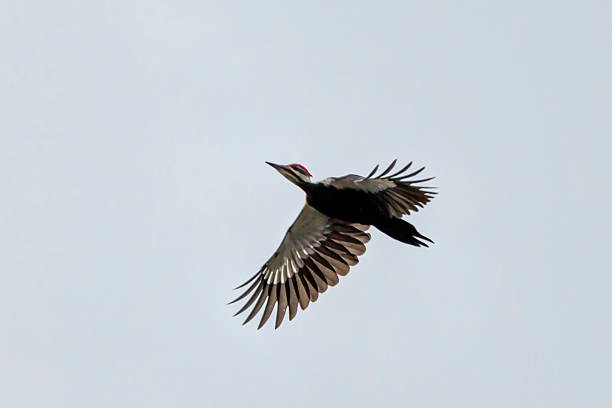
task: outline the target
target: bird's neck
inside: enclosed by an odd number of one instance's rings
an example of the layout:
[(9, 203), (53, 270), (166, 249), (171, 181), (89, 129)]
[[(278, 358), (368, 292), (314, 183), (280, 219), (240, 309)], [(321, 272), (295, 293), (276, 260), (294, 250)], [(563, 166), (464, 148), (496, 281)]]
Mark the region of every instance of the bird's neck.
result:
[(298, 183), (294, 183), (307, 194), (308, 194), (312, 187), (315, 183), (313, 183), (309, 181), (299, 181)]

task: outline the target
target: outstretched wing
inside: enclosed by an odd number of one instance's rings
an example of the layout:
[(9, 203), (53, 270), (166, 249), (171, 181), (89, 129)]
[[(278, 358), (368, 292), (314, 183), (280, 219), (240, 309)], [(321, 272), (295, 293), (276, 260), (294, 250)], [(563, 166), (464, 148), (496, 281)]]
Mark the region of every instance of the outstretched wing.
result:
[(417, 184), (434, 179), (433, 177), (415, 180), (411, 178), (421, 173), (426, 168), (424, 167), (410, 173), (405, 172), (411, 167), (412, 161), (395, 173), (387, 176), (398, 160), (394, 160), (383, 172), (376, 176), (374, 175), (378, 169), (378, 165), (365, 177), (353, 175), (325, 180), (324, 183), (341, 190), (348, 189), (364, 193), (365, 199), (375, 202), (378, 209), (389, 217), (401, 218), (403, 216), (419, 210), (433, 198), (436, 192), (430, 191), (433, 187), (421, 186)]
[(351, 223), (328, 217), (306, 204), (288, 231), (276, 252), (253, 277), (236, 289), (251, 284), (239, 297), (230, 303), (234, 303), (250, 295), (249, 299), (235, 315), (242, 313), (255, 303), (243, 324), (249, 322), (260, 310), (266, 304), (258, 329), (264, 325), (277, 305), (275, 328), (280, 327), (288, 307), (290, 321), (296, 316), (298, 304), (304, 311), (310, 302), (316, 302), (319, 293), (325, 292), (328, 286), (335, 286), (339, 281), (338, 275), (343, 276), (347, 274), (350, 267), (358, 263), (358, 257), (366, 251), (365, 245), (371, 237), (366, 231), (370, 226)]

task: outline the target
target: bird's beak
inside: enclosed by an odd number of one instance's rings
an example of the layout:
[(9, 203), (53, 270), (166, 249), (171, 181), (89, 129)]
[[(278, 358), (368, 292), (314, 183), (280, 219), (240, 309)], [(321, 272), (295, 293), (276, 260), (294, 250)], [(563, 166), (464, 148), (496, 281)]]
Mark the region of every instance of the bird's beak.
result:
[(269, 165), (272, 167), (276, 170), (281, 174), (286, 177), (287, 177), (288, 172), (286, 168), (288, 167), (286, 166), (277, 164), (265, 161), (267, 162), (265, 163)]
[(265, 162), (279, 172), (282, 175), (289, 180), (295, 183), (295, 176), (288, 170), (288, 166), (276, 164), (277, 163)]
[(265, 163), (269, 165), (279, 171), (280, 171), (280, 169), (284, 167), (284, 166), (270, 162), (266, 161)]

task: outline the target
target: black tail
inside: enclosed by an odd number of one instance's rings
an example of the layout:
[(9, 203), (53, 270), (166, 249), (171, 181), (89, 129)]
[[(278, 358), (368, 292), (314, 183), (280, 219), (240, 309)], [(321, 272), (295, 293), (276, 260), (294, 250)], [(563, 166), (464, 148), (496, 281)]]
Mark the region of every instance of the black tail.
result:
[(433, 244), (433, 241), (419, 233), (413, 225), (399, 218), (393, 218), (381, 220), (374, 224), (373, 225), (382, 232), (391, 237), (399, 241), (418, 247), (422, 246), (429, 247), (424, 241), (427, 241)]

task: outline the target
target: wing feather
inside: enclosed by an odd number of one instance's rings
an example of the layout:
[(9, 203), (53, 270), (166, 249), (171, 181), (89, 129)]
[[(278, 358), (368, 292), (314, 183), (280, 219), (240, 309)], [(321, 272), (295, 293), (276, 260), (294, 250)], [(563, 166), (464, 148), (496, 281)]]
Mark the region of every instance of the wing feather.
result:
[(367, 179), (371, 178), (378, 169), (379, 167), (378, 163), (374, 168), (374, 169), (368, 174), (369, 175), (364, 178)]
[(377, 178), (382, 178), (389, 172), (390, 172), (395, 165), (397, 161), (397, 159), (394, 159), (391, 163)]
[(340, 243), (343, 246), (353, 255), (362, 255), (365, 251), (365, 246), (360, 240), (348, 235), (336, 233), (335, 232), (330, 234), (330, 238), (336, 242)]
[(309, 295), (307, 289), (308, 288), (304, 285), (303, 278), (301, 275), (296, 275), (294, 278), (298, 289), (299, 303), (302, 310), (304, 310), (307, 308), (310, 301)]
[(288, 304), (288, 299), (287, 292), (292, 285), (288, 284), (286, 285), (277, 285), (277, 289), (278, 293), (277, 295), (278, 301), (277, 312), (275, 324), (275, 329), (277, 329), (281, 324), (284, 318)]
[(249, 322), (259, 311), (265, 302), (268, 295), (269, 289), (270, 286), (265, 283), (264, 283), (258, 299), (250, 314), (247, 317), (243, 323), (243, 325)]
[(261, 280), (258, 287), (249, 300), (245, 303), (241, 309), (237, 311), (234, 315), (235, 316), (241, 313), (247, 309), (258, 297), (261, 294), (264, 284), (263, 280)]
[(326, 267), (315, 262), (313, 257), (310, 257), (307, 261), (307, 266), (310, 272), (310, 275), (314, 281), (318, 293), (323, 293), (327, 290), (328, 286), (324, 273), (322, 271)]
[(357, 255), (365, 253), (365, 243), (369, 240), (368, 225), (351, 223), (328, 217), (306, 204), (286, 234), (278, 249), (257, 274), (239, 288), (249, 285), (247, 289), (230, 303), (234, 303), (248, 297), (247, 301), (236, 314), (252, 309), (243, 324), (248, 323), (264, 308), (257, 329), (265, 325), (276, 307), (275, 328), (281, 326), (288, 308), (290, 321), (297, 315), (298, 305), (303, 311), (312, 302), (316, 302), (320, 293), (324, 293), (329, 286), (335, 286), (339, 281), (339, 276), (345, 276), (349, 271), (350, 267), (358, 263)]
[(255, 281), (248, 289), (243, 292), (240, 296), (228, 303), (228, 305), (231, 304), (235, 303), (240, 300), (247, 296), (253, 289), (259, 285), (261, 285), (261, 281)]
[[(338, 275), (345, 276), (348, 272), (350, 267), (346, 261), (339, 255), (323, 246), (318, 248), (318, 254), (329, 263), (333, 267), (331, 268), (334, 272), (334, 276), (337, 272)], [(336, 275), (335, 282), (331, 285), (333, 286), (339, 282)]]
[(298, 297), (297, 288), (295, 280), (295, 277), (291, 277), (287, 285), (288, 290), (289, 294), (288, 293), (289, 305), (289, 320), (293, 319), (297, 313), (298, 303)]
[(413, 162), (412, 161), (410, 162), (400, 170), (393, 174), (388, 176), (389, 179), (391, 179), (399, 175), (407, 170), (411, 166)]
[(309, 295), (310, 302), (315, 303), (318, 299), (318, 287), (317, 289), (316, 283), (310, 272), (310, 271), (303, 273), (300, 277), (302, 278), (302, 282), (307, 290)]
[(424, 166), (410, 173), (404, 174), (411, 166), (413, 162), (409, 163), (400, 170), (388, 176), (387, 175), (395, 165), (396, 159), (382, 173), (377, 176), (372, 177), (374, 173), (365, 178), (355, 175), (351, 175), (340, 178), (331, 179), (330, 185), (338, 189), (352, 189), (358, 192), (367, 193), (362, 198), (369, 201), (382, 215), (399, 218), (419, 210), (433, 198), (436, 192), (430, 191), (432, 187), (422, 186), (418, 184), (429, 181), (435, 177), (424, 178), (416, 180), (412, 178), (424, 171)]
[(269, 288), (266, 306), (262, 315), (258, 328), (259, 330), (264, 325), (269, 318), (276, 304), (277, 298), (277, 289), (278, 285), (270, 285)]

